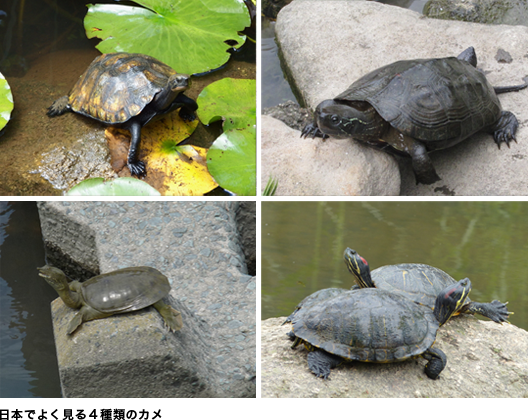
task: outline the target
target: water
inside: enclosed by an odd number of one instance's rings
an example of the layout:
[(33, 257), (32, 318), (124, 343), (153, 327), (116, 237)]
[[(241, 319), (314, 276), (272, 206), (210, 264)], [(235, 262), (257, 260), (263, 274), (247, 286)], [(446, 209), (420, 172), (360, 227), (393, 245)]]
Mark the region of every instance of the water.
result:
[(528, 202), (273, 202), (262, 202), (262, 319), (289, 315), (304, 297), (319, 289), (330, 287), (351, 288), (353, 280), (342, 259), (344, 249), (350, 246), (369, 262), (372, 269), (389, 264), (406, 263), (424, 263), (443, 269), (456, 279), (469, 277), (473, 284), (471, 300), (486, 302), (496, 299), (508, 303), (509, 310), (516, 313), (509, 318), (512, 324), (528, 330), (528, 283), (525, 278), (528, 267), (528, 245), (526, 241), (528, 230)]
[(61, 397), (57, 362), (53, 337), (50, 307), (51, 301), (57, 296), (37, 274), (36, 267), (44, 265), (44, 253), (36, 202), (0, 202), (0, 397)]

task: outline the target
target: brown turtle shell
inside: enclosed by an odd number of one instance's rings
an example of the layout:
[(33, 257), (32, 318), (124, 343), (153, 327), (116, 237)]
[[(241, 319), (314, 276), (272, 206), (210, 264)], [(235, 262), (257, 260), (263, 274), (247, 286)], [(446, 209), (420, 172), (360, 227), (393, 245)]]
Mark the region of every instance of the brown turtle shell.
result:
[(95, 59), (76, 83), (69, 94), (69, 103), (73, 111), (109, 124), (117, 124), (125, 122), (141, 113), (145, 107), (151, 102), (157, 93), (169, 88), (167, 80), (177, 72), (167, 65), (147, 55), (127, 53), (113, 53), (111, 54), (103, 54)]

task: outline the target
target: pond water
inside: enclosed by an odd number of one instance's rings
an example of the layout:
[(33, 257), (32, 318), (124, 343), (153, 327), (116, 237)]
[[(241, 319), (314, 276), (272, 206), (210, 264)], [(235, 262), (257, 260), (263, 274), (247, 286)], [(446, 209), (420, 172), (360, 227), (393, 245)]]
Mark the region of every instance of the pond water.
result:
[[(95, 47), (100, 40), (86, 38), (83, 22), (87, 9), (85, 0), (57, 0), (52, 2), (39, 0), (9, 1), (0, 0), (0, 66), (12, 90), (15, 106), (11, 119), (0, 137), (0, 166), (3, 170), (0, 186), (0, 195), (61, 195), (74, 185), (86, 178), (99, 176), (108, 178), (116, 175), (108, 162), (108, 147), (104, 132), (105, 126), (94, 120), (70, 113), (56, 118), (49, 118), (45, 112), (54, 100), (68, 93), (78, 78), (100, 52)], [(234, 54), (223, 68), (208, 75), (193, 78), (192, 87), (185, 92), (194, 100), (206, 85), (223, 78), (256, 79), (256, 59), (255, 44), (248, 41), (239, 53)], [(201, 124), (185, 143), (208, 148), (222, 131), (220, 122), (207, 127)], [(19, 7), (24, 7), (23, 22), (17, 20)], [(113, 0), (96, 2), (115, 4)], [(222, 196), (223, 191), (214, 191)]]
[(61, 393), (51, 319), (50, 302), (57, 297), (55, 292), (38, 276), (36, 267), (44, 265), (44, 247), (41, 235), (39, 218), (35, 202), (0, 202), (0, 397), (5, 398), (32, 397), (60, 397)]
[(508, 309), (515, 314), (510, 317), (511, 323), (528, 330), (528, 283), (525, 278), (528, 267), (528, 202), (366, 202), (262, 202), (262, 217), (262, 319), (289, 315), (303, 298), (317, 290), (330, 287), (350, 288), (354, 281), (343, 261), (343, 253), (346, 247), (353, 248), (368, 261), (372, 269), (385, 265), (401, 263), (424, 263), (440, 268), (458, 280), (467, 277), (471, 279), (473, 286), (470, 298), (484, 303), (496, 299), (508, 303)]

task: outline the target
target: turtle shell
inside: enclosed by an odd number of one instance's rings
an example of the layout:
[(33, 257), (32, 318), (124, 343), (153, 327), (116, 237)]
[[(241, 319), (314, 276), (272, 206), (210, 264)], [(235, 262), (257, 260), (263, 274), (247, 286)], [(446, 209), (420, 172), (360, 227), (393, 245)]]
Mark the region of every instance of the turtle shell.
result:
[(149, 306), (167, 296), (171, 288), (167, 277), (154, 268), (148, 267), (129, 267), (94, 277), (87, 281), (81, 284), (81, 288), (82, 294), (86, 304), (101, 312), (111, 314), (127, 312), (138, 310)]
[(317, 291), (304, 298), (296, 307), (294, 311), (284, 322), (285, 323), (291, 322), (293, 318), (301, 309), (306, 308), (330, 298), (338, 295), (349, 290), (350, 289), (336, 288), (325, 288)]
[(355, 82), (344, 92), (334, 99), (338, 101), (365, 101), (372, 105), (382, 118), (399, 131), (414, 138), (424, 141), (438, 143), (436, 148), (446, 147), (464, 139), (494, 123), (501, 117), (501, 106), (493, 88), (482, 73), (477, 70), (470, 62), (453, 57), (448, 58), (411, 60), (399, 61), (380, 68), (367, 74)]
[(73, 111), (109, 124), (117, 124), (125, 122), (141, 113), (147, 104), (151, 103), (156, 94), (165, 89), (169, 89), (168, 84), (168, 78), (176, 73), (171, 67), (147, 55), (126, 53), (102, 54), (94, 60), (73, 87), (69, 95), (69, 104)]
[(292, 322), (294, 335), (313, 346), (349, 360), (381, 363), (398, 361), (422, 354), (432, 346), (435, 340), (439, 324), (432, 311), (409, 300), (402, 295), (378, 289), (369, 288), (345, 292), (298, 312)]
[[(399, 264), (379, 267), (371, 272), (371, 277), (376, 287), (390, 292), (402, 294), (409, 299), (433, 309), (438, 294), (448, 286), (457, 283), (452, 277), (440, 269), (424, 264)], [(465, 304), (470, 302), (470, 298), (466, 298)]]

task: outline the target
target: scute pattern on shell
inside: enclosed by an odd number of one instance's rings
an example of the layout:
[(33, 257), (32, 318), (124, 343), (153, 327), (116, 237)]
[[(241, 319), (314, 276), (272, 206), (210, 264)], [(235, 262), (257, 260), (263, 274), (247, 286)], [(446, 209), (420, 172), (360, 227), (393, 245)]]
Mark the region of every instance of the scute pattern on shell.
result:
[(377, 289), (361, 289), (349, 291), (298, 312), (292, 321), (294, 334), (312, 345), (335, 355), (351, 360), (382, 363), (402, 360), (422, 354), (433, 345), (439, 325), (434, 314), (430, 309), (416, 304), (400, 295)]
[[(456, 283), (456, 280), (442, 270), (425, 264), (406, 264), (402, 264), (383, 266), (376, 269), (371, 272), (371, 276), (376, 287), (395, 293), (403, 293), (407, 298), (433, 309), (438, 294), (448, 286)], [(466, 298), (466, 303), (470, 302), (469, 298)]]
[(493, 88), (484, 75), (469, 63), (454, 57), (437, 59), (423, 59), (399, 61), (377, 69), (360, 78), (335, 99), (347, 101), (365, 101), (371, 104), (381, 116), (399, 131), (414, 138), (432, 142), (452, 141), (465, 138), (498, 120), (501, 114), (501, 106)]
[(166, 87), (168, 78), (176, 73), (172, 68), (157, 60), (145, 55), (137, 54), (117, 53), (113, 54), (105, 54), (95, 59), (73, 87), (69, 95), (71, 110), (107, 123), (123, 123), (136, 116), (152, 101), (155, 95)]

